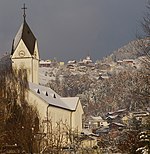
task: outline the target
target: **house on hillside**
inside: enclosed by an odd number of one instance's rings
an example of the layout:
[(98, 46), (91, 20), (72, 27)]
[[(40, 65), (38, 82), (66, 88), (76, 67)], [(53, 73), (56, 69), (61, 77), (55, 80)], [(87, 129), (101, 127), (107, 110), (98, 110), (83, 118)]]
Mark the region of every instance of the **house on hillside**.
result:
[(123, 125), (125, 124), (114, 122), (110, 123), (109, 126), (110, 130), (122, 130), (127, 126)]
[(106, 120), (102, 119), (102, 117), (98, 116), (97, 117), (93, 116), (90, 116), (89, 121), (89, 127), (92, 128), (97, 128), (101, 127), (105, 126), (103, 127), (108, 126), (108, 124)]
[(137, 112), (134, 112), (130, 113), (130, 117), (133, 118), (134, 118), (140, 122), (141, 124), (145, 124), (146, 122), (146, 120), (150, 114), (149, 112), (145, 111), (141, 111)]
[(41, 60), (39, 64), (39, 67), (50, 67), (52, 62), (51, 61), (47, 61)]

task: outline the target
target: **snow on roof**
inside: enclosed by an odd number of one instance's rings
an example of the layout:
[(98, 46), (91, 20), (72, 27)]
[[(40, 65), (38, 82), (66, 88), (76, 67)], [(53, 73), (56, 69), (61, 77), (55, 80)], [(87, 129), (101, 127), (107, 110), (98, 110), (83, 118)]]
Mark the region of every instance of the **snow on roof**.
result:
[(83, 129), (82, 132), (87, 135), (91, 134), (92, 133), (91, 129)]
[(115, 112), (123, 112), (127, 110), (125, 109), (119, 109), (119, 110)]
[(68, 64), (72, 64), (76, 63), (76, 60), (72, 60), (68, 61)]
[(120, 123), (114, 122), (109, 125), (114, 124), (120, 127), (125, 127), (125, 125)]
[(102, 75), (101, 78), (105, 79), (109, 79), (109, 76)]
[(103, 120), (102, 117), (98, 116), (96, 117), (92, 116), (90, 117), (94, 120)]
[(122, 63), (123, 61), (122, 60), (118, 60), (117, 63)]
[(76, 107), (78, 103), (79, 98), (77, 97), (65, 97), (67, 98), (62, 97), (56, 93), (56, 92), (51, 89), (51, 88), (39, 85), (33, 83), (29, 83), (29, 88), (34, 94), (38, 96), (46, 102), (51, 105), (54, 106), (65, 109), (73, 111), (77, 110), (76, 109)]
[(109, 115), (106, 119), (110, 118), (113, 119), (117, 118), (118, 116), (119, 115), (115, 115), (113, 116)]
[(42, 64), (51, 64), (51, 61), (43, 61), (43, 60), (38, 63)]
[(123, 59), (123, 62), (133, 62), (135, 60), (133, 59)]
[(70, 109), (74, 109), (75, 110), (76, 109), (79, 98), (80, 97), (61, 97), (60, 99), (67, 104), (67, 105)]
[(115, 113), (116, 112), (108, 112), (109, 115), (111, 115)]

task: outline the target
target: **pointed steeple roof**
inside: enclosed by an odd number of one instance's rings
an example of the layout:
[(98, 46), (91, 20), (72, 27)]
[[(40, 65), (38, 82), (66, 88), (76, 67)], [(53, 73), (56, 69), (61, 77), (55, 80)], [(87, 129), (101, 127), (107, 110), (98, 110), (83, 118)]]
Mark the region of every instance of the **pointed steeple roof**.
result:
[(32, 32), (25, 19), (24, 21), (16, 35), (13, 41), (12, 47), (12, 51), (11, 54), (12, 56), (14, 52), (21, 39), (22, 39), (30, 53), (32, 55), (34, 54), (34, 50), (36, 39), (36, 38)]

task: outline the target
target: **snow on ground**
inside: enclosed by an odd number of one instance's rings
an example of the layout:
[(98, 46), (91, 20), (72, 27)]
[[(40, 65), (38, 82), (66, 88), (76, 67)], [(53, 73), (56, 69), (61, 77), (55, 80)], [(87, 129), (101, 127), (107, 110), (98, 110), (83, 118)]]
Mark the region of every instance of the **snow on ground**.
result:
[(39, 70), (39, 82), (41, 85), (45, 85), (51, 80), (55, 80), (55, 76), (51, 75), (50, 76), (50, 72), (52, 72), (52, 68), (40, 67)]

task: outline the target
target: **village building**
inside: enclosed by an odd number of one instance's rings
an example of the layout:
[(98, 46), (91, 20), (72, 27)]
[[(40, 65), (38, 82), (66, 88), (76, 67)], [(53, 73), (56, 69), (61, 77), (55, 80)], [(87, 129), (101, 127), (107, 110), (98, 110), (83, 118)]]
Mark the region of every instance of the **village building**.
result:
[(95, 117), (96, 116), (90, 116), (89, 121), (89, 127), (92, 128), (96, 128), (108, 126), (108, 125), (107, 121), (103, 119), (103, 118), (99, 116)]
[(26, 99), (29, 103), (30, 104), (36, 107), (38, 111), (40, 116), (41, 122), (51, 120), (53, 124), (54, 125), (61, 120), (62, 121), (70, 128), (68, 129), (77, 129), (79, 133), (80, 132), (82, 131), (82, 117), (83, 111), (81, 103), (78, 97), (62, 97), (59, 95), (54, 91), (48, 87), (43, 86), (39, 85), (39, 65), (40, 57), (38, 45), (38, 42), (35, 36), (31, 30), (26, 20), (26, 16), (24, 11), (24, 20), (12, 43), (12, 49), (11, 53), (8, 58), (11, 62), (12, 68), (16, 70), (25, 69), (27, 70), (27, 79), (29, 83), (29, 87), (26, 94)]
[(41, 60), (39, 64), (39, 67), (51, 67), (52, 62), (48, 60), (47, 61)]

